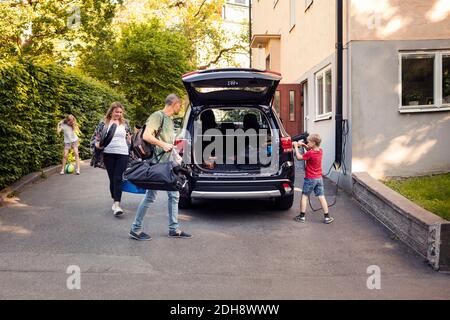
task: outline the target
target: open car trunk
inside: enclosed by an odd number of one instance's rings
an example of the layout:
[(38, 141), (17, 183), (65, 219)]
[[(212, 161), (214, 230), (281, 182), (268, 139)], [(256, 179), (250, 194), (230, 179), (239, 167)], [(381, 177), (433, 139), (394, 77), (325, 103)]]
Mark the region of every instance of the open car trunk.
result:
[(241, 106), (223, 106), (205, 108), (198, 114), (194, 121), (193, 151), (194, 163), (203, 174), (260, 174), (266, 169), (273, 165), (272, 154), (273, 125), (261, 109), (257, 107)]

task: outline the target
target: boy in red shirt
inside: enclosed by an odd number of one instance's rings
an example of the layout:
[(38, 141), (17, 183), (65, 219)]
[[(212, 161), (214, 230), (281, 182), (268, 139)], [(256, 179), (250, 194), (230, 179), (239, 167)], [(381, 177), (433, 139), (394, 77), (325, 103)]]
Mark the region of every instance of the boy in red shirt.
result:
[[(329, 216), (328, 205), (324, 195), (324, 186), (322, 176), (322, 164), (323, 150), (319, 147), (321, 143), (321, 137), (317, 134), (311, 134), (308, 138), (308, 144), (301, 142), (293, 142), (293, 144), (297, 160), (305, 160), (306, 164), (305, 175), (302, 193), (301, 204), (301, 213), (293, 219), (304, 224), (305, 220), (305, 214), (308, 198), (312, 191), (314, 191), (316, 197), (318, 197), (324, 212), (324, 223), (328, 224), (333, 222), (334, 218)], [(299, 146), (303, 146), (307, 148), (308, 151), (302, 155), (299, 150)]]

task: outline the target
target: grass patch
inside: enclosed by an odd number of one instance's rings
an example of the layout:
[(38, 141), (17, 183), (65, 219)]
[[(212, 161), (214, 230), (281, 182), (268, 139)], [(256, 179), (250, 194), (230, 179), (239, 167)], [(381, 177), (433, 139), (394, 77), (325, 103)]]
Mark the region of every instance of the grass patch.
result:
[(435, 175), (400, 179), (394, 178), (382, 182), (389, 187), (425, 209), (445, 219), (450, 221), (450, 173)]

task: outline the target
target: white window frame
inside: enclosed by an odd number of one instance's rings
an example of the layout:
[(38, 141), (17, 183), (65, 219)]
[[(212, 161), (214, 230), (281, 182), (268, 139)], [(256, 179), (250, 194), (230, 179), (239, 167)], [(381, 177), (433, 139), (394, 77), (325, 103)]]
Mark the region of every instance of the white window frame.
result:
[[(332, 67), (333, 66), (329, 65), (328, 66), (315, 73), (314, 77), (315, 81), (315, 110), (316, 116), (315, 120), (325, 120), (330, 119), (332, 118), (333, 106), (333, 76)], [(328, 71), (332, 72), (331, 73), (331, 96), (332, 94), (331, 101), (330, 112), (325, 112), (326, 108), (326, 100), (327, 102), (326, 95), (326, 78), (325, 76)], [(319, 114), (319, 97), (318, 78), (321, 74), (322, 76), (323, 82), (323, 86), (322, 90), (324, 107), (324, 112), (323, 114)]]
[[(398, 84), (399, 88), (398, 92), (399, 102), (399, 112), (403, 113), (442, 111), (446, 111), (450, 110), (450, 103), (443, 103), (443, 95), (442, 88), (443, 78), (442, 73), (443, 59), (442, 59), (444, 55), (450, 55), (450, 51), (439, 50), (431, 51), (425, 51), (420, 51), (400, 52), (398, 56), (399, 72)], [(402, 58), (405, 56), (413, 56), (416, 55), (434, 55), (434, 68), (433, 89), (434, 97), (433, 95), (434, 104), (430, 105), (404, 106), (402, 104)]]

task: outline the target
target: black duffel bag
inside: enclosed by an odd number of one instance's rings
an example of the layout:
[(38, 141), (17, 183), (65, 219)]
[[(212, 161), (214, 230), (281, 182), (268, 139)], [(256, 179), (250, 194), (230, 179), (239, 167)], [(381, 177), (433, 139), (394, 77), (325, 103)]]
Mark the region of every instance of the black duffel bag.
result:
[(172, 191), (178, 191), (183, 194), (188, 194), (188, 182), (189, 168), (183, 165), (179, 165), (172, 161), (154, 164), (139, 159), (131, 162), (129, 166), (123, 174), (123, 181), (129, 181), (138, 187), (145, 189)]

